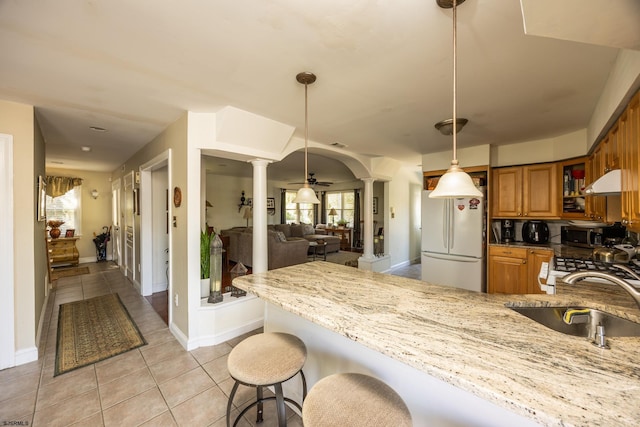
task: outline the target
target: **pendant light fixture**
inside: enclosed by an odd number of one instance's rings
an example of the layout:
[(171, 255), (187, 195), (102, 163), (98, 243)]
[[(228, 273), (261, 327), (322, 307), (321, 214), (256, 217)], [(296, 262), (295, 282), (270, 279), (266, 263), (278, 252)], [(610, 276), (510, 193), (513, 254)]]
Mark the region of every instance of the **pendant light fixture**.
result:
[(429, 195), (430, 198), (454, 198), (477, 197), (483, 197), (482, 192), (476, 188), (471, 178), (459, 165), (457, 158), (457, 131), (461, 127), (457, 119), (456, 90), (457, 82), (456, 31), (456, 14), (457, 4), (461, 4), (465, 0), (435, 0), (440, 8), (453, 8), (453, 119), (451, 120), (453, 140), (453, 157), (450, 167), (444, 175), (440, 178), (436, 187)]
[(304, 173), (304, 183), (303, 187), (299, 189), (293, 203), (304, 203), (319, 204), (320, 202), (316, 195), (314, 190), (310, 186), (307, 180), (308, 175), (307, 171), (308, 165), (308, 118), (308, 100), (307, 91), (308, 85), (314, 83), (316, 80), (316, 76), (310, 72), (302, 72), (296, 75), (296, 80), (305, 86), (305, 141), (304, 162), (305, 166)]

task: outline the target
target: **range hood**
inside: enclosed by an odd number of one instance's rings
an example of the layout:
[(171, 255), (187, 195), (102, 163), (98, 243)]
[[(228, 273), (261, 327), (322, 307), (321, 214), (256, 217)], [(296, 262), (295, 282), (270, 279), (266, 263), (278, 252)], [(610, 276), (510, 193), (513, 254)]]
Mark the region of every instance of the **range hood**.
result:
[(585, 188), (585, 193), (588, 195), (619, 195), (621, 192), (621, 169), (616, 169), (610, 171)]

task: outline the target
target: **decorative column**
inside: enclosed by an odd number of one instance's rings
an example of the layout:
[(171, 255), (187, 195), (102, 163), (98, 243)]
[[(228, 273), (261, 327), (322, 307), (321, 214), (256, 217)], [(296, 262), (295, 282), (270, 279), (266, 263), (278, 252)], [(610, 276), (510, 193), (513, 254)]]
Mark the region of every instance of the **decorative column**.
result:
[(374, 232), (373, 227), (373, 188), (374, 178), (363, 178), (364, 186), (364, 199), (363, 206), (364, 204), (363, 215), (364, 220), (363, 239), (364, 244), (363, 247), (363, 258), (368, 259), (374, 259), (375, 257), (373, 251), (373, 236)]
[(255, 159), (250, 162), (253, 167), (253, 240), (252, 257), (253, 261), (252, 272), (255, 273), (266, 272), (268, 269), (268, 250), (267, 227), (267, 167), (270, 161), (262, 159)]

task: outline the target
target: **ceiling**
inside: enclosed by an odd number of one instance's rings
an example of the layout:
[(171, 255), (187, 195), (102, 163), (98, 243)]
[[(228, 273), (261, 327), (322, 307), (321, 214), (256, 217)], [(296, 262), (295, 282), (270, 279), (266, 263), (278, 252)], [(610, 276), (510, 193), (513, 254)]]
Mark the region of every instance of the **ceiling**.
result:
[[(452, 115), (452, 12), (438, 7), (435, 0), (404, 0), (400, 3), (389, 0), (326, 0), (314, 2), (295, 0), (190, 0), (183, 2), (152, 0), (0, 0), (0, 99), (34, 105), (46, 144), (47, 166), (111, 172), (187, 111), (215, 112), (229, 105), (297, 127), (298, 136), (304, 133), (304, 89), (294, 78), (299, 71), (313, 71), (319, 79), (309, 87), (309, 139), (323, 144), (342, 143), (350, 151), (364, 155), (389, 157), (418, 166), (422, 154), (449, 149), (452, 138), (443, 136), (432, 125)], [(617, 55), (618, 48), (524, 34), (520, 2), (512, 0), (468, 0), (458, 8), (458, 116), (470, 119), (457, 141), (461, 147), (483, 144), (503, 144), (556, 136), (586, 127)], [(318, 180), (331, 180), (317, 171)], [(105, 128), (105, 132), (92, 131), (91, 127)], [(582, 1), (581, 10), (590, 8)]]

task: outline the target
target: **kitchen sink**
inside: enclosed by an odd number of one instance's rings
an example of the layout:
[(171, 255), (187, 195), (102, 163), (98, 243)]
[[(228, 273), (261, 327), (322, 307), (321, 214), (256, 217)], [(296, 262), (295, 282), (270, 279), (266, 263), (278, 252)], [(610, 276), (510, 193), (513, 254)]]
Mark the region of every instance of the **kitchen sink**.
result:
[(607, 337), (621, 337), (640, 336), (640, 324), (596, 309), (589, 309), (589, 314), (581, 314), (573, 316), (572, 324), (566, 324), (563, 318), (567, 310), (584, 310), (584, 307), (508, 307), (513, 310), (553, 330), (570, 335), (585, 337), (594, 338), (597, 326), (604, 326), (604, 331)]

